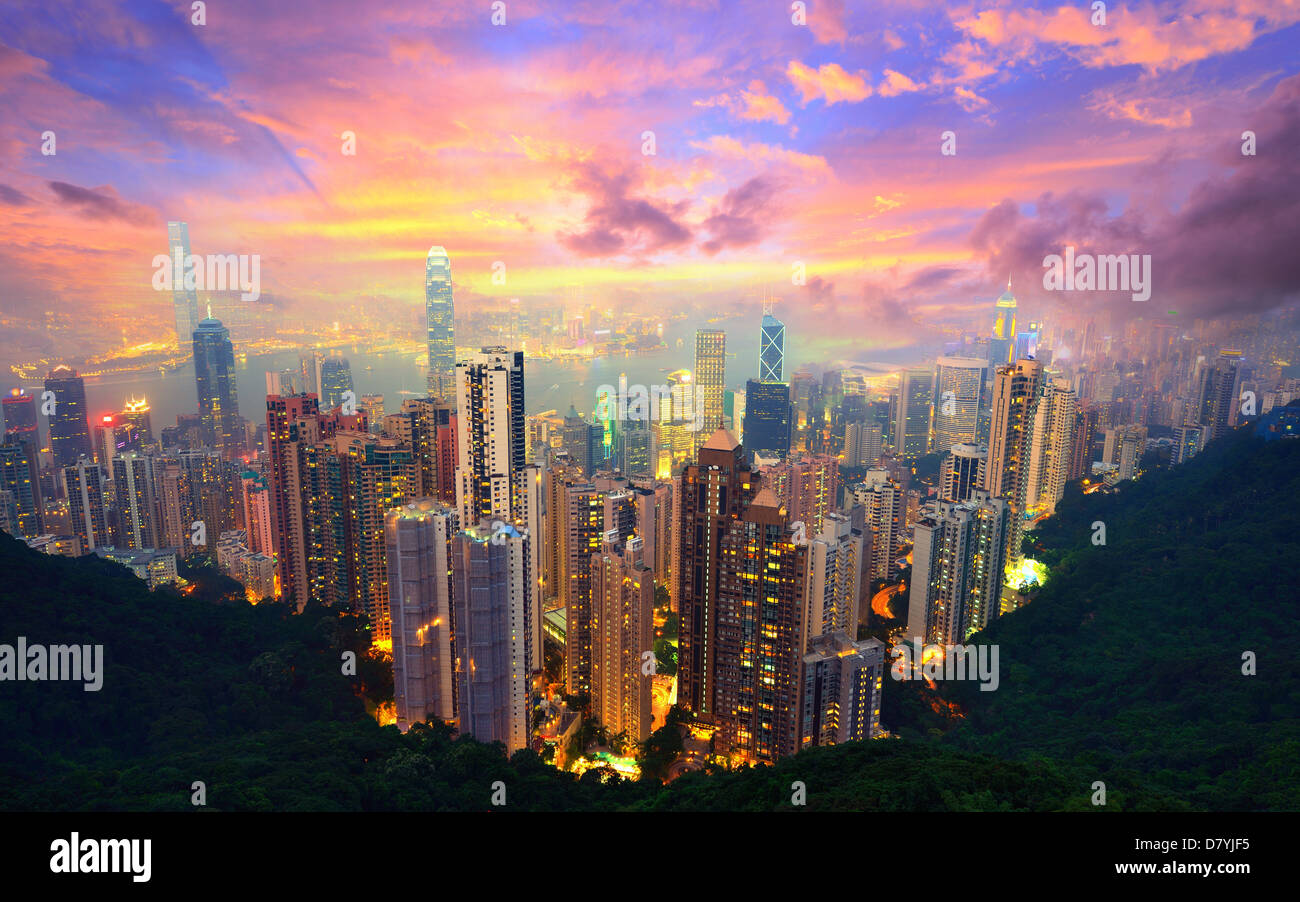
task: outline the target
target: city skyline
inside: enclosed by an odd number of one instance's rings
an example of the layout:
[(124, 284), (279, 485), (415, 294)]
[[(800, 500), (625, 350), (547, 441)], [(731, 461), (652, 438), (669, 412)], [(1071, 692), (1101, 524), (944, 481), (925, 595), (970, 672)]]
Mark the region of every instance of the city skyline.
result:
[[(439, 833), (482, 837), (449, 812), (640, 812), (620, 868), (689, 834), (668, 812), (858, 812), (895, 825), (943, 811), (998, 814), (929, 877), (967, 879), (965, 862), (1014, 848), (1062, 873), (1216, 873), (1250, 872), (1260, 811), (1300, 811), (1293, 759), (1300, 728), (1300, 610), (1292, 579), (1300, 505), (1300, 0), (960, 1), (486, 0), (480, 5), (223, 0), (17, 0), (0, 19), (0, 558), (0, 816), (45, 812), (67, 854), (38, 820), (21, 838), (50, 848), (49, 872), (149, 871), (148, 839), (102, 840), (68, 864), (86, 813), (141, 812), (130, 835), (159, 838), (158, 872), (193, 879), (238, 836), (252, 856), (309, 861), (318, 821), (264, 841), (265, 811), (427, 813), (436, 833), (389, 829), (365, 860), (303, 871), (380, 878), (429, 852), (476, 864)], [(750, 820), (705, 830), (707, 867), (760, 850), (797, 862), (828, 849), (824, 830), (770, 831)], [(247, 837), (208, 819), (145, 815), (253, 811)], [(199, 865), (183, 859), (193, 821), (217, 831)], [(1213, 838), (1182, 817), (1232, 814)], [(554, 830), (536, 848), (582, 865)]]
[[(1041, 259), (1071, 243), (1098, 253), (1152, 253), (1156, 291), (1148, 307), (1115, 310), (1120, 317), (1201, 316), (1272, 308), (1294, 293), (1285, 217), (1300, 125), (1300, 87), (1290, 55), (1298, 14), (1287, 6), (1188, 0), (1172, 22), (1151, 6), (1112, 10), (1106, 26), (1090, 24), (1086, 9), (891, 7), (884, 27), (865, 28), (871, 14), (839, 3), (814, 4), (802, 26), (778, 9), (684, 6), (649, 27), (634, 3), (602, 10), (560, 3), (510, 9), (506, 25), (492, 25), (491, 10), (443, 12), (430, 21), (401, 4), (362, 22), (322, 15), (310, 37), (298, 34), (293, 6), (266, 9), (236, 2), (202, 26), (99, 5), (62, 17), (58, 34), (39, 20), (0, 16), (0, 43), (13, 88), (2, 97), (14, 130), (0, 164), (0, 230), (17, 346), (40, 345), (40, 311), (138, 308), (122, 327), (143, 337), (173, 319), (173, 300), (149, 290), (148, 272), (167, 222), (188, 222), (193, 253), (260, 255), (267, 292), (299, 318), (362, 298), (417, 306), (423, 298), (408, 275), (435, 239), (455, 256), (458, 305), (558, 298), (577, 292), (602, 305), (652, 309), (665, 285), (689, 307), (725, 310), (773, 294), (789, 327), (829, 357), (912, 344), (937, 324), (972, 315), (1009, 274), (1033, 316), (1068, 302), (1095, 310), (1113, 304), (1116, 293), (1043, 291)], [(353, 42), (344, 78), (305, 44), (343, 27)], [(88, 285), (68, 257), (47, 251), (53, 235), (103, 262)], [(164, 42), (186, 52), (150, 57), (146, 79), (143, 57)], [(1245, 130), (1258, 137), (1254, 157), (1241, 153)], [(955, 155), (940, 152), (945, 132), (958, 136)], [(425, 77), (445, 84), (436, 95), (415, 87)], [(696, 37), (667, 42), (681, 20)], [(55, 153), (41, 154), (43, 132), (55, 132)], [(1075, 103), (1061, 104), (1057, 85), (1068, 84)], [(863, 326), (850, 337), (829, 321)], [(652, 63), (633, 77), (629, 58)], [(239, 41), (230, 29), (257, 22)]]

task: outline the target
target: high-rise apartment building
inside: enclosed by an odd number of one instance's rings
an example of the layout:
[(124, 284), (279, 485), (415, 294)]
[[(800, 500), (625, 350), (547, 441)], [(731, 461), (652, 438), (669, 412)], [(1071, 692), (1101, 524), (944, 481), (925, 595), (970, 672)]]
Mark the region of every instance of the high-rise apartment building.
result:
[(999, 616), (1011, 512), (1007, 502), (978, 490), (966, 501), (957, 503), (940, 501), (929, 507), (914, 526), (913, 573), (909, 594), (906, 637), (920, 636), (926, 643), (961, 644), (969, 634), (984, 628), (991, 619)]
[(947, 501), (963, 501), (969, 498), (973, 490), (981, 488), (985, 484), (988, 455), (988, 448), (982, 445), (963, 444), (951, 446), (950, 454), (941, 463), (939, 499)]
[(702, 447), (696, 463), (687, 467), (681, 478), (680, 533), (680, 600), (679, 703), (694, 712), (702, 723), (713, 725), (715, 749), (735, 762), (771, 762), (798, 749), (799, 740), (800, 670), (807, 632), (806, 609), (808, 545), (798, 543), (788, 515), (772, 491), (759, 488), (759, 477), (750, 471), (739, 443), (727, 430), (718, 430)]
[(134, 452), (126, 452), (113, 458), (112, 467), (118, 522), (118, 536), (117, 547), (134, 550), (155, 549), (163, 547), (160, 518), (160, 508), (156, 495), (155, 458)]
[(1224, 349), (1214, 363), (1203, 370), (1199, 390), (1199, 414), (1196, 421), (1205, 429), (1207, 443), (1221, 437), (1236, 425), (1239, 406), (1240, 365), (1243, 356), (1240, 350)]
[(457, 382), (457, 504), (464, 525), (496, 520), (521, 525), (522, 472), (527, 459), (524, 407), (524, 365), (522, 351), (510, 352), (498, 347), (485, 349), (456, 364)]
[(82, 457), (74, 464), (61, 468), (65, 495), (68, 500), (71, 531), (81, 539), (83, 553), (89, 553), (98, 548), (113, 545), (109, 534), (104, 493), (104, 476), (99, 466), (87, 457)]
[(240, 491), (246, 535), (246, 545), (250, 551), (274, 558), (274, 538), (272, 522), (272, 493), (267, 479), (260, 474), (252, 471), (243, 471), (240, 475)]
[(642, 540), (637, 536), (624, 541), (607, 542), (590, 560), (591, 606), (591, 704), (593, 713), (610, 734), (626, 733), (630, 740), (643, 743), (651, 731), (651, 675), (644, 672), (642, 654), (653, 649), (653, 622), (654, 584), (653, 571), (642, 559)]
[(1032, 505), (1028, 493), (1035, 418), (1043, 383), (1042, 364), (1035, 360), (1021, 360), (998, 368), (994, 376), (988, 463), (983, 487), (994, 497), (1007, 501), (1011, 508), (1013, 535), (1008, 538), (1009, 562), (1013, 564), (1020, 560), (1023, 513)]
[(840, 484), (839, 460), (831, 455), (805, 455), (779, 463), (760, 467), (764, 485), (772, 490), (780, 503), (787, 511), (792, 522), (803, 522), (808, 536), (818, 536), (823, 530), (825, 516), (837, 509)]
[[(14, 440), (0, 444), (0, 492), (7, 493), (7, 531), (16, 535), (34, 538), (43, 534), (43, 514), (40, 503), (40, 484), (35, 448), (27, 441)], [(20, 430), (9, 433), (20, 438), (24, 435)]]
[(453, 640), (452, 563), (451, 542), (459, 530), (454, 508), (425, 497), (386, 511), (384, 523), (392, 631), (392, 653), (397, 726), (404, 731), (409, 725), (433, 717), (454, 723), (456, 717)]
[[(293, 597), (299, 611), (313, 595), (313, 582), (319, 585), (322, 575), (313, 569), (327, 552), (327, 547), (314, 548), (315, 565), (308, 565), (309, 530), (322, 531), (325, 519), (320, 507), (322, 501), (336, 496), (343, 490), (337, 475), (310, 466), (323, 456), (321, 450), (315, 447), (341, 430), (365, 432), (365, 415), (321, 414), (315, 395), (290, 396), (268, 396), (266, 437), (269, 481), (272, 494), (272, 519), (282, 592)], [(340, 522), (331, 527), (331, 535), (338, 536), (343, 527)], [(335, 557), (343, 552), (337, 550), (328, 556)], [(326, 448), (323, 457), (331, 457)], [(336, 549), (338, 541), (330, 540)]]
[(898, 575), (897, 557), (906, 517), (906, 499), (904, 489), (884, 470), (871, 470), (866, 473), (863, 482), (853, 487), (852, 496), (855, 503), (863, 506), (865, 526), (870, 536), (870, 559), (866, 571), (867, 578), (893, 581)]
[(1077, 419), (1076, 395), (1067, 379), (1053, 379), (1046, 387), (1035, 408), (1029, 456), (1025, 500), (1027, 507), (1051, 513), (1063, 495), (1065, 485), (1071, 477)]
[(859, 616), (859, 604), (864, 547), (864, 534), (854, 529), (848, 516), (833, 513), (826, 516), (822, 533), (809, 543), (809, 570), (807, 634), (811, 637), (842, 631), (856, 635)]
[(1198, 424), (1184, 424), (1174, 428), (1174, 443), (1171, 455), (1171, 464), (1177, 465), (1185, 462), (1195, 456), (1201, 450), (1204, 432), (1203, 427)]
[(882, 427), (874, 423), (864, 422), (852, 422), (845, 425), (843, 458), (847, 467), (878, 467), (885, 445), (885, 441)]
[(527, 746), (530, 726), (528, 704), (533, 651), (528, 645), (533, 627), (528, 622), (532, 577), (529, 571), (529, 539), (509, 524), (498, 529), (486, 525), (464, 529), (451, 540), (451, 565), (457, 717), (459, 731), (485, 743), (501, 741), (511, 753)]
[(19, 389), (13, 389), (10, 394), (0, 401), (0, 408), (3, 412), (3, 421), (4, 425), (3, 440), (9, 442), (29, 443), (39, 450), (41, 445), (35, 398)]
[(810, 639), (808, 655), (803, 656), (800, 748), (868, 740), (879, 732), (880, 698), (883, 684), (884, 646), (876, 639), (856, 641), (843, 631), (824, 634)]

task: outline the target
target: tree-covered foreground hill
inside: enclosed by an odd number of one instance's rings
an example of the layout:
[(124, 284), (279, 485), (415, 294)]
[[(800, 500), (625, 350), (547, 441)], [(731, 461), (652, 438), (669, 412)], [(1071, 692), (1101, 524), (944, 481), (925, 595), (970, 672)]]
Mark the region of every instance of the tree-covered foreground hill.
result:
[[(91, 557), (75, 560), (41, 555), (0, 533), (0, 643), (103, 644), (106, 661), (102, 690), (86, 693), (79, 683), (0, 682), (0, 810), (192, 810), (193, 783), (204, 783), (207, 810), (488, 810), (495, 781), (506, 784), (506, 810), (791, 810), (795, 783), (804, 784), (808, 810), (1092, 810), (1092, 783), (1107, 783), (1107, 810), (1297, 808), (1297, 718), (1297, 592), (1294, 587), (1300, 442), (1258, 444), (1243, 434), (1230, 438), (1179, 470), (1153, 473), (1114, 496), (1071, 497), (1035, 537), (1057, 570), (1032, 605), (1001, 620), (980, 639), (1001, 645), (1001, 684), (997, 692), (979, 693), (972, 684), (941, 687), (966, 716), (940, 737), (900, 720), (904, 738), (811, 750), (767, 768), (685, 776), (667, 785), (560, 773), (526, 750), (508, 759), (501, 747), (454, 736), (440, 723), (406, 733), (378, 725), (366, 709), (392, 690), (381, 663), (365, 656), (365, 635), (354, 618), (318, 608), (293, 616), (281, 605), (224, 604), (167, 590), (151, 593), (122, 567)], [(886, 681), (887, 699), (916, 692), (916, 684)], [(345, 676), (340, 661), (348, 650), (358, 654), (358, 676)], [(1258, 676), (1241, 676), (1242, 652), (1257, 655)], [(1107, 525), (1107, 545), (1090, 545), (1096, 519)]]
[(981, 692), (971, 683), (942, 685), (941, 693), (965, 713), (940, 744), (1017, 760), (1039, 755), (1078, 765), (1105, 783), (1119, 776), (1206, 810), (1300, 810), (1300, 441), (1263, 442), (1244, 427), (1181, 467), (1154, 472), (1111, 495), (1082, 495), (1075, 486), (1053, 517), (1032, 535), (1036, 556), (1052, 566), (1051, 576), (1030, 606), (1000, 619), (973, 640), (1000, 646), (1001, 686), (994, 692)]

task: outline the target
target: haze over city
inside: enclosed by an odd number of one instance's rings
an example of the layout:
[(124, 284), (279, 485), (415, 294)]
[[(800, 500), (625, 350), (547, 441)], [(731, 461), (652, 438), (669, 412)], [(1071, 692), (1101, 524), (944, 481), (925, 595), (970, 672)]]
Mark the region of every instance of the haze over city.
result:
[[(928, 3), (919, 0), (338, 2), (22, 0), (0, 13), (0, 573), (0, 816), (25, 816), (15, 871), (131, 874), (135, 883), (188, 881), (223, 856), (304, 882), (420, 878), (425, 860), (480, 878), (488, 812), (713, 812), (701, 839), (672, 819), (621, 817), (595, 857), (545, 829), (529, 835), (524, 892), (559, 891), (551, 859), (594, 883), (593, 860), (634, 873), (738, 893), (781, 863), (824, 860), (832, 822), (786, 829), (734, 816), (789, 811), (861, 814), (861, 876), (957, 884), (978, 860), (999, 887), (1047, 868), (1056, 883), (1159, 873), (1243, 880), (1274, 851), (1258, 812), (1299, 810), (1300, 616), (1292, 566), (1300, 547), (1300, 10), (1296, 0)], [(957, 831), (961, 851), (908, 871), (875, 838)], [(300, 818), (289, 831), (270, 812), (373, 812), (347, 847), (364, 855), (319, 864), (355, 820)]]

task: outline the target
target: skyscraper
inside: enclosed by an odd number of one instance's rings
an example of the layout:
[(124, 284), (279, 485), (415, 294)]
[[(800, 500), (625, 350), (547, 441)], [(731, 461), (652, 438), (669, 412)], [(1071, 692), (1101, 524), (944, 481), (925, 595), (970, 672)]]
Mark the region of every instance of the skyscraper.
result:
[(160, 516), (160, 509), (155, 493), (155, 459), (129, 450), (113, 458), (112, 467), (118, 517), (118, 547), (135, 550), (156, 549), (162, 546)]
[(678, 702), (715, 729), (714, 740), (717, 751), (737, 762), (770, 762), (797, 749), (801, 665), (806, 635), (805, 617), (808, 545), (797, 543), (787, 515), (772, 490), (759, 488), (759, 479), (746, 464), (742, 447), (728, 431), (719, 429), (701, 448), (697, 461), (682, 472), (678, 525), (680, 556), (678, 576), (681, 620)]
[(104, 476), (99, 466), (87, 457), (81, 457), (76, 463), (62, 468), (65, 494), (69, 502), (69, 513), (72, 532), (81, 538), (83, 552), (87, 553), (112, 544), (109, 534), (104, 495)]
[(980, 445), (963, 444), (952, 446), (951, 452), (941, 463), (941, 483), (939, 496), (940, 500), (957, 502), (966, 500), (970, 497), (972, 490), (982, 488), (985, 483), (988, 452), (987, 447)]
[(983, 486), (993, 497), (1005, 500), (1010, 507), (1011, 533), (1007, 541), (1007, 563), (1013, 567), (1020, 562), (1025, 512), (1036, 502), (1029, 497), (1035, 419), (1042, 391), (1043, 369), (1039, 361), (1025, 359), (998, 368), (993, 383), (988, 461)]
[(41, 442), (34, 397), (15, 388), (3, 401), (4, 429), (0, 452), (0, 491), (10, 491), (14, 517), (13, 528), (23, 535), (31, 537), (42, 534), (44, 527), (44, 504), (40, 473)]
[(737, 518), (758, 492), (758, 479), (745, 460), (740, 444), (728, 433), (719, 429), (701, 449), (697, 463), (688, 465), (679, 479), (679, 495), (674, 506), (679, 547), (678, 584), (680, 622), (678, 703), (700, 713), (713, 711), (716, 685), (712, 675), (715, 666), (718, 616), (719, 538), (727, 522)]
[(822, 532), (825, 517), (837, 509), (840, 483), (839, 461), (830, 455), (806, 455), (758, 468), (765, 486), (771, 489), (779, 502), (789, 515), (791, 522), (805, 523), (805, 534), (810, 537), (818, 535)]
[(743, 445), (748, 455), (780, 460), (788, 455), (791, 443), (791, 419), (790, 386), (784, 383), (749, 380), (746, 386), (746, 401)]
[(495, 520), (522, 525), (521, 478), (527, 455), (524, 409), (524, 375), (523, 352), (488, 347), (456, 364), (458, 425), (457, 503), (462, 523), (472, 525)]
[(221, 451), (226, 457), (236, 457), (245, 450), (243, 421), (239, 414), (233, 345), (228, 331), (220, 321), (209, 317), (200, 322), (193, 333), (193, 351), (202, 440), (206, 446)]
[(913, 573), (909, 594), (906, 637), (921, 637), (926, 643), (959, 644), (999, 615), (1011, 512), (1006, 502), (977, 489), (968, 500), (957, 503), (940, 501), (930, 506), (914, 526)]
[(195, 283), (193, 277), (186, 279), (186, 274), (191, 271), (189, 264), (191, 254), (187, 222), (170, 221), (168, 227), (169, 254), (172, 276), (173, 309), (177, 343), (182, 349), (190, 341), (200, 319)]
[(394, 690), (397, 724), (402, 729), (433, 716), (449, 722), (455, 722), (454, 659), (452, 641), (452, 573), (451, 541), (458, 531), (456, 511), (434, 499), (425, 498), (388, 510), (385, 515), (385, 534), (392, 627)]
[(933, 399), (934, 373), (928, 369), (905, 369), (901, 376), (894, 432), (894, 446), (898, 456), (913, 460), (925, 454), (929, 448), (931, 420), (931, 404)]
[[(386, 644), (391, 638), (388, 574), (384, 538), (384, 518), (387, 511), (405, 503), (412, 497), (419, 482), (419, 468), (409, 447), (390, 437), (377, 437), (364, 430), (341, 430), (315, 450), (337, 459), (327, 461), (325, 471), (332, 477), (336, 471), (338, 481), (319, 493), (322, 503), (319, 508), (308, 512), (313, 528), (318, 521), (321, 527), (337, 536), (337, 524), (341, 521), (346, 578), (345, 603), (352, 611), (366, 611), (373, 641)], [(337, 563), (328, 555), (320, 562), (326, 577)], [(330, 509), (328, 500), (336, 500), (337, 507)]]
[(54, 393), (54, 411), (49, 417), (50, 443), (55, 466), (59, 468), (76, 465), (80, 456), (93, 457), (86, 407), (84, 381), (74, 370), (64, 364), (52, 369), (44, 381), (45, 391)]
[(696, 429), (693, 439), (693, 447), (699, 449), (723, 424), (723, 398), (725, 390), (725, 332), (721, 330), (702, 329), (696, 331), (694, 390), (699, 396), (696, 400), (696, 410), (702, 412), (702, 422), (692, 424)]
[(328, 412), (342, 405), (345, 392), (353, 391), (354, 386), (349, 361), (340, 357), (330, 357), (323, 361), (321, 367), (321, 407)]
[(271, 510), (272, 506), (272, 496), (268, 480), (260, 474), (252, 471), (245, 471), (240, 474), (241, 497), (246, 535), (246, 546), (252, 552), (274, 557), (274, 539)]
[(530, 586), (528, 539), (510, 525), (498, 530), (485, 527), (466, 528), (452, 539), (451, 569), (458, 714), (458, 730), (485, 743), (501, 741), (511, 753), (526, 746), (529, 732), (528, 703), (533, 650), (528, 646), (533, 627), (528, 623)]
[(843, 631), (821, 635), (810, 640), (809, 653), (802, 658), (802, 687), (801, 748), (871, 739), (879, 730), (879, 715), (884, 666), (884, 646), (877, 640), (854, 641)]
[(451, 389), (450, 380), (456, 365), (454, 337), (454, 310), (450, 258), (442, 246), (433, 246), (427, 254), (425, 286), (426, 308), (428, 380), (430, 393), (438, 397), (446, 397)]
[(39, 502), (40, 496), (39, 475), (35, 464), (36, 458), (33, 452), (33, 446), (26, 442), (16, 441), (7, 441), (0, 445), (0, 493), (7, 493), (11, 516), (9, 525), (14, 534), (29, 537), (40, 536), (43, 531), (43, 517)]
[(884, 470), (871, 470), (866, 473), (864, 481), (851, 489), (854, 502), (865, 507), (865, 524), (871, 535), (870, 558), (866, 573), (869, 579), (894, 580), (898, 574), (897, 554), (905, 523), (905, 492)]
[(838, 514), (827, 514), (822, 533), (809, 543), (808, 633), (810, 637), (841, 631), (857, 634), (859, 598), (864, 548), (864, 535), (853, 527), (848, 517)]
[(1026, 505), (1050, 513), (1063, 495), (1065, 484), (1069, 481), (1077, 422), (1076, 396), (1067, 379), (1054, 379), (1046, 387), (1036, 406), (1026, 489)]
[(761, 322), (759, 360), (759, 382), (779, 383), (783, 381), (785, 337), (785, 325), (769, 312), (765, 312)]
[(643, 672), (642, 654), (653, 649), (654, 571), (642, 561), (642, 540), (637, 536), (624, 541), (607, 542), (590, 560), (592, 606), (591, 629), (591, 703), (593, 713), (611, 735), (625, 732), (630, 740), (643, 743), (651, 731), (651, 678)]
[(1207, 366), (1202, 374), (1199, 393), (1199, 414), (1197, 421), (1205, 429), (1205, 442), (1216, 440), (1228, 432), (1237, 423), (1238, 403), (1239, 370), (1243, 354), (1240, 350), (1224, 349), (1211, 366)]
[(1201, 449), (1203, 433), (1203, 427), (1198, 424), (1183, 424), (1174, 428), (1174, 444), (1171, 455), (1171, 464), (1175, 465), (1183, 463), (1195, 456)]
[(127, 400), (123, 410), (118, 416), (122, 421), (135, 427), (136, 439), (140, 446), (152, 445), (155, 441), (152, 429), (150, 415), (150, 408), (147, 398), (136, 399), (132, 397)]
[(24, 392), (20, 389), (13, 389), (9, 396), (4, 397), (0, 405), (3, 411), (4, 433), (4, 440), (32, 444), (39, 450), (41, 446), (35, 400), (33, 396)]
[(1011, 283), (1009, 277), (1006, 291), (995, 301), (995, 317), (989, 343), (989, 369), (996, 372), (996, 367), (1013, 362), (1018, 337), (1016, 323), (1017, 301), (1011, 293)]
[[(320, 456), (314, 446), (343, 430), (364, 431), (364, 413), (349, 416), (320, 413), (315, 395), (268, 396), (267, 400), (267, 419), (266, 440), (269, 463), (268, 475), (272, 494), (272, 522), (282, 592), (293, 597), (299, 610), (313, 597), (313, 583), (319, 583), (322, 574), (308, 566), (309, 529), (323, 529), (324, 519), (321, 503), (343, 490), (336, 473), (332, 475), (310, 465)], [(323, 547), (316, 547), (312, 556), (316, 561), (328, 551)], [(326, 459), (338, 456), (326, 454)]]
[(647, 478), (653, 477), (655, 473), (655, 459), (653, 433), (648, 422), (641, 420), (625, 420), (618, 432), (618, 459), (622, 470), (627, 476)]
[(983, 487), (994, 496), (1008, 501), (1016, 512), (1023, 513), (1027, 506), (1026, 493), (1035, 412), (1041, 390), (1042, 364), (1034, 360), (1019, 360), (1015, 364), (999, 367), (994, 379), (988, 464)]
[(986, 361), (967, 357), (940, 357), (936, 362), (933, 404), (933, 449), (941, 451), (955, 444), (976, 443), (978, 439), (980, 405), (985, 371), (987, 367)]
[(562, 531), (562, 556), (566, 621), (566, 667), (568, 691), (574, 695), (591, 692), (594, 606), (591, 563), (604, 544), (626, 541), (637, 534), (638, 498), (624, 480), (605, 476), (588, 481), (568, 481), (563, 490), (563, 507), (557, 512)]

